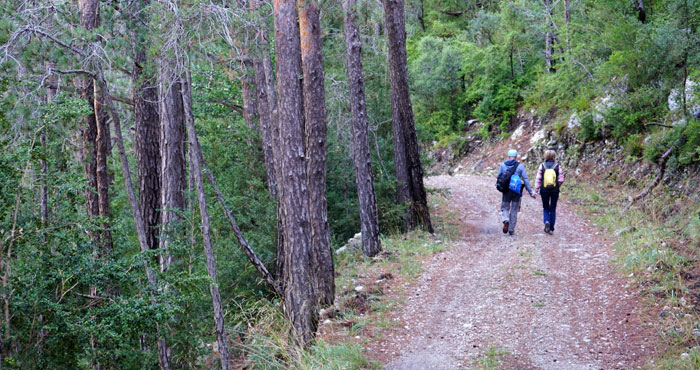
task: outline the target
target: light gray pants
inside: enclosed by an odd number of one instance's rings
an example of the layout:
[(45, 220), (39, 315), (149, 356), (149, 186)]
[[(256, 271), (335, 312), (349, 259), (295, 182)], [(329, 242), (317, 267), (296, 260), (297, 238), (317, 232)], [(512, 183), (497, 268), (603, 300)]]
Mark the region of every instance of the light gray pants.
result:
[(512, 197), (504, 196), (502, 202), (501, 208), (502, 212), (502, 222), (508, 221), (509, 223), (508, 231), (514, 231), (517, 221), (517, 215), (520, 209), (521, 197), (516, 198)]

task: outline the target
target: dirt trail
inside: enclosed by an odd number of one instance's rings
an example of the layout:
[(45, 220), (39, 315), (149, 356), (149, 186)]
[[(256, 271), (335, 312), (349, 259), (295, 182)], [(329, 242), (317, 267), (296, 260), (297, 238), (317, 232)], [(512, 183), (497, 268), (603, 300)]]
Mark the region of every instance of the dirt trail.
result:
[(574, 213), (573, 206), (567, 202), (564, 190), (557, 212), (557, 228), (552, 236), (543, 234), (541, 200), (524, 199), (514, 237), (503, 235), (500, 222), (500, 194), (494, 188), (492, 179), (473, 176), (439, 176), (427, 179), (426, 184), (433, 188), (449, 189), (448, 208), (459, 216), (462, 234), (458, 246), (434, 255), (424, 265), (424, 274), (408, 288), (407, 301), (391, 316), (398, 326), (383, 333), (381, 341), (371, 344), (367, 351), (385, 363), (386, 369), (455, 369), (478, 368), (477, 361), (489, 352), (500, 352), (506, 368), (529, 369), (628, 369), (639, 367), (654, 349), (648, 341), (654, 336), (641, 326), (637, 308), (641, 306), (634, 292), (625, 289), (627, 283), (611, 266), (611, 240), (605, 238)]

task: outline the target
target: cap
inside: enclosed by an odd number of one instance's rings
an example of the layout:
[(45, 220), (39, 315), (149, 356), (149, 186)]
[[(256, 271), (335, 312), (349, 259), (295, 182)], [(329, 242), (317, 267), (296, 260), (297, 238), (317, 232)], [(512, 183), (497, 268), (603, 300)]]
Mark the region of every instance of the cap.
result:
[(517, 151), (514, 149), (512, 149), (508, 151), (508, 156), (511, 157), (517, 157), (518, 155)]

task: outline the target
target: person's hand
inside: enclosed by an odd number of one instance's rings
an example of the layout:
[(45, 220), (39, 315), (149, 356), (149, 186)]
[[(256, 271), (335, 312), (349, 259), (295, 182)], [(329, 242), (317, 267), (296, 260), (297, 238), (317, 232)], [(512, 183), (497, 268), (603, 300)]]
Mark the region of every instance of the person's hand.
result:
[(538, 198), (537, 197), (537, 195), (533, 193), (532, 195), (531, 193), (531, 197), (534, 199)]

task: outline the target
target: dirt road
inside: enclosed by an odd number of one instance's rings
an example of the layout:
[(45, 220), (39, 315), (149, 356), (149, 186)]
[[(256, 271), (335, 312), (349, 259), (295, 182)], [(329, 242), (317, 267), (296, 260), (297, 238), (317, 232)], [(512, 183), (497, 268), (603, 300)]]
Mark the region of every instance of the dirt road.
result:
[(628, 282), (615, 272), (610, 261), (612, 241), (601, 235), (573, 212), (564, 192), (558, 207), (556, 230), (552, 236), (543, 234), (541, 200), (523, 199), (515, 236), (502, 234), (500, 219), (500, 194), (495, 190), (492, 179), (472, 176), (439, 176), (427, 179), (426, 184), (433, 188), (449, 189), (448, 208), (459, 216), (462, 235), (457, 247), (438, 253), (425, 263), (423, 275), (409, 287), (407, 300), (391, 319), (400, 324), (380, 336), (384, 339), (371, 345), (371, 352), (379, 353), (387, 369), (458, 369), (479, 368), (479, 362), (490, 356), (501, 359), (504, 368), (531, 369), (629, 369), (639, 367), (652, 351), (653, 333), (641, 326), (637, 309), (641, 306), (635, 293), (626, 289)]

